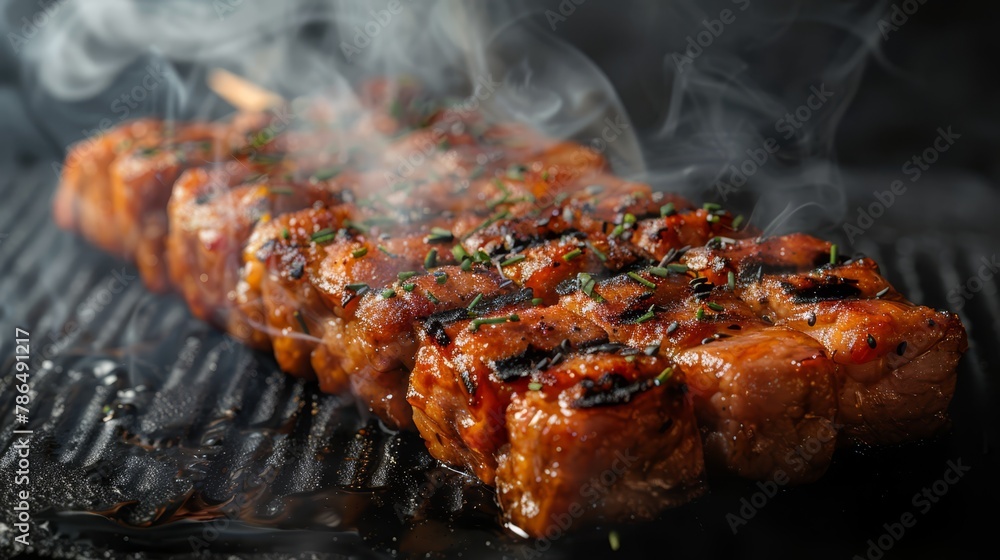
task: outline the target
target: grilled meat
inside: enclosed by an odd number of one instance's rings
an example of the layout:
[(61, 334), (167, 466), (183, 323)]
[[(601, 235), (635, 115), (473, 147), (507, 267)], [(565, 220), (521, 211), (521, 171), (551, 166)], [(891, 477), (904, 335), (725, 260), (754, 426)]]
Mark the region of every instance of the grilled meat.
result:
[[(419, 430), (432, 455), (495, 485), (506, 521), (537, 537), (566, 514), (581, 524), (649, 516), (699, 495), (707, 471), (757, 479), (783, 475), (793, 482), (813, 481), (826, 470), (836, 445), (892, 443), (932, 435), (946, 423), (945, 411), (954, 389), (956, 363), (966, 346), (964, 329), (955, 316), (910, 304), (881, 277), (873, 261), (830, 259), (831, 245), (804, 235), (762, 239), (717, 205), (694, 206), (686, 200), (611, 175), (602, 156), (576, 143), (548, 141), (524, 125), (494, 125), (474, 111), (428, 108), (414, 89), (373, 81), (354, 104), (304, 103), (285, 113), (237, 115), (227, 123), (170, 125), (148, 119), (129, 123), (72, 148), (54, 204), (55, 220), (107, 250), (136, 261), (151, 290), (179, 290), (195, 313), (256, 348), (272, 350), (282, 370), (317, 381), (324, 392), (353, 391), (362, 407), (392, 427)], [(581, 495), (595, 477), (603, 487)]]

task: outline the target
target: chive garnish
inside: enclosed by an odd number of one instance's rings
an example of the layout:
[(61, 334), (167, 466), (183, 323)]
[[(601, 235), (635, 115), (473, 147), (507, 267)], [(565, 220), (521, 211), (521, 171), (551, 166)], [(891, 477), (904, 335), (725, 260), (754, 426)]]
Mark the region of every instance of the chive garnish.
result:
[(456, 261), (460, 261), (466, 258), (469, 258), (470, 256), (462, 246), (457, 244), (451, 250), (452, 254)]
[(472, 332), (476, 332), (481, 325), (488, 324), (501, 324), (510, 321), (514, 322), (519, 321), (519, 317), (515, 314), (508, 317), (480, 318), (474, 319), (471, 323), (469, 329)]
[(368, 248), (366, 247), (362, 247), (353, 251), (352, 252), (352, 256), (356, 259), (364, 257), (368, 252)]
[(541, 390), (543, 386), (542, 383), (538, 382), (532, 382), (528, 384), (528, 389), (531, 391), (537, 391)]
[(383, 245), (379, 244), (377, 247), (378, 250), (391, 258), (398, 258), (400, 255), (395, 254), (391, 252), (385, 247)]
[(664, 383), (672, 377), (673, 371), (673, 367), (667, 367), (655, 378), (656, 384), (660, 385)]
[(718, 215), (710, 215), (706, 217), (707, 222), (712, 223), (716, 223), (720, 221), (720, 219)]
[(714, 311), (719, 312), (724, 311), (725, 308), (721, 305), (717, 303), (713, 302), (708, 302), (707, 306)]
[(389, 288), (385, 288), (381, 293), (381, 297), (385, 299), (389, 299), (390, 298), (395, 297), (396, 293), (393, 289)]
[(538, 306), (542, 304), (544, 299), (540, 298), (532, 298), (531, 302), (533, 306)]
[(310, 241), (317, 243), (324, 243), (330, 240), (332, 240), (335, 234), (334, 230), (330, 228), (325, 228), (313, 233), (310, 237)]
[(562, 258), (564, 261), (568, 262), (581, 255), (583, 250), (577, 248), (563, 255)]
[(434, 272), (436, 283), (442, 285), (447, 282), (448, 277), (447, 273), (443, 272), (444, 271)]
[(477, 250), (475, 257), (477, 261), (483, 263), (490, 262), (491, 258), (486, 252), (480, 249), (481, 250)]
[(346, 289), (357, 293), (360, 293), (369, 289), (369, 286), (365, 283), (352, 283), (345, 286)]
[(301, 329), (304, 334), (309, 335), (310, 332), (306, 323), (300, 311), (296, 310), (293, 314), (299, 323)]
[(427, 293), (426, 291), (426, 296), (432, 303), (437, 304), (441, 303), (439, 299), (432, 293), (428, 291)]
[(689, 268), (687, 265), (676, 263), (670, 263), (672, 264), (667, 264), (665, 268), (672, 272), (680, 273), (684, 273), (688, 272)]
[(332, 178), (339, 173), (339, 167), (331, 167), (319, 170), (312, 175), (312, 179), (316, 181), (324, 181)]
[(650, 268), (646, 270), (652, 274), (659, 277), (667, 277), (670, 272), (667, 268), (656, 266)]
[(728, 271), (728, 288), (731, 292), (735, 291), (736, 284), (735, 277), (735, 273), (732, 271)]
[(696, 313), (696, 319), (699, 320), (703, 320), (705, 315), (705, 312), (703, 307), (699, 307)]
[(520, 254), (522, 255), (516, 255), (511, 257), (500, 263), (500, 266), (503, 267), (510, 265), (516, 264), (526, 259), (526, 255)]
[(623, 224), (634, 224), (636, 221), (636, 216), (630, 213), (626, 213), (623, 218)]
[(478, 293), (467, 307), (467, 310), (472, 311), (475, 306), (483, 299), (483, 295), (482, 293)]
[(450, 231), (446, 229), (438, 227), (432, 227), (429, 235), (425, 238), (425, 242), (429, 243), (442, 242), (451, 242), (454, 238), (454, 234)]
[(594, 291), (596, 284), (596, 282), (589, 273), (578, 273), (578, 280), (581, 290), (590, 298), (599, 303), (604, 303), (605, 299), (599, 294)]
[(424, 265), (425, 269), (429, 269), (437, 267), (437, 259), (438, 253), (437, 249), (431, 249), (427, 254), (424, 260)]
[(830, 264), (836, 264), (838, 256), (838, 245), (832, 244), (830, 250)]
[(294, 191), (290, 188), (286, 187), (269, 187), (268, 189), (269, 193), (279, 195), (292, 195)]
[(703, 204), (703, 209), (710, 212), (713, 212), (721, 209), (721, 205), (716, 203), (707, 202)]
[(744, 217), (741, 213), (741, 215), (739, 215), (733, 220), (732, 225), (732, 229), (734, 230), (738, 230), (740, 226), (743, 222), (744, 221)]
[(642, 277), (634, 272), (628, 272), (627, 275), (628, 277), (637, 282), (648, 288), (652, 289), (656, 289), (656, 284)]
[(661, 217), (667, 217), (672, 215), (676, 213), (675, 207), (675, 203), (671, 202), (664, 205), (660, 207), (660, 213)]
[(412, 292), (415, 287), (415, 284), (411, 283), (405, 283), (401, 285), (402, 289), (407, 292)]
[(418, 273), (414, 271), (404, 271), (398, 273), (397, 277), (399, 281), (404, 281), (417, 275)]
[(603, 262), (607, 262), (608, 258), (606, 254), (599, 250), (592, 244), (588, 241), (584, 244)]
[(624, 232), (624, 227), (621, 225), (617, 225), (612, 231), (609, 237), (616, 237), (620, 235)]
[(649, 321), (655, 317), (654, 309), (656, 305), (651, 305), (645, 314), (636, 319), (636, 323), (639, 324)]
[(353, 221), (347, 220), (344, 224), (346, 228), (353, 229), (362, 233), (369, 233), (369, 228), (363, 225)]
[(290, 233), (289, 229), (286, 227), (282, 229), (282, 238), (286, 240), (290, 239)]
[(464, 271), (470, 271), (472, 267), (472, 261), (468, 258), (466, 258), (462, 260), (461, 265), (461, 269)]

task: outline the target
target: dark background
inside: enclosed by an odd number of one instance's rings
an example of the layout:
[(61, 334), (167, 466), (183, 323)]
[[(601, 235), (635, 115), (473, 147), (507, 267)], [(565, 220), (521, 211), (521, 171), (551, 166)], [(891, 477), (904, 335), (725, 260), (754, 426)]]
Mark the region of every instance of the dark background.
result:
[[(65, 326), (104, 285), (112, 270), (135, 270), (51, 226), (47, 205), (56, 179), (49, 167), (98, 115), (85, 112), (86, 104), (63, 104), (27, 87), (31, 64), (9, 49), (9, 24), (39, 9), (39, 0), (0, 0), (0, 249), (0, 327), (29, 324), (38, 340), (67, 340), (67, 348), (52, 359), (57, 365), (34, 378), (40, 423), (36, 445), (40, 502), (36, 507), (46, 556), (150, 553), (193, 556), (188, 537), (205, 533), (195, 522), (167, 523), (161, 508), (190, 496), (214, 505), (231, 498), (235, 473), (277, 465), (278, 479), (261, 508), (294, 513), (279, 523), (271, 517), (240, 516), (209, 551), (213, 556), (290, 557), (304, 549), (364, 556), (421, 555), (529, 557), (532, 544), (502, 533), (483, 487), (465, 488), (460, 476), (435, 494), (429, 518), (413, 526), (395, 517), (394, 506), (408, 501), (435, 468), (416, 437), (382, 432), (358, 420), (351, 404), (282, 374), (269, 357), (247, 350), (190, 316), (178, 298), (149, 295), (136, 281), (81, 331), (65, 336)], [(1000, 168), (993, 156), (1000, 129), (998, 69), (1000, 6), (985, 2), (929, 0), (889, 39), (871, 42), (866, 65), (842, 69), (857, 79), (853, 101), (814, 123), (817, 135), (832, 139), (830, 147), (814, 138), (802, 149), (841, 165), (845, 198), (839, 216), (850, 221), (854, 207), (872, 203), (872, 191), (886, 189), (905, 160), (929, 147), (938, 127), (950, 126), (964, 136), (854, 248), (874, 255), (894, 284), (917, 303), (949, 308), (948, 293), (977, 274), (981, 260), (997, 253)], [(998, 521), (996, 374), (1000, 371), (1000, 300), (994, 278), (957, 311), (970, 333), (971, 347), (960, 367), (951, 431), (930, 442), (882, 450), (842, 450), (821, 482), (783, 492), (734, 537), (723, 519), (758, 489), (747, 481), (713, 481), (711, 493), (648, 524), (619, 526), (624, 553), (632, 557), (846, 558), (864, 553), (869, 541), (911, 507), (911, 495), (940, 478), (949, 461), (959, 458), (973, 468), (884, 558), (976, 557)], [(621, 2), (586, 0), (553, 32), (594, 59), (612, 82), (636, 128), (648, 139), (662, 124), (673, 84), (665, 59), (682, 48), (702, 17), (678, 2)], [(858, 16), (777, 32), (783, 26), (740, 18), (705, 55), (746, 64), (738, 76), (789, 109), (800, 103), (810, 85), (830, 74), (824, 55), (871, 29), (872, 20)], [(569, 558), (609, 555), (606, 526), (562, 539), (549, 554)], [(725, 126), (770, 124), (774, 116), (753, 108), (726, 113)], [(647, 145), (649, 161), (677, 149), (682, 142)], [(537, 23), (546, 30), (545, 9), (559, 10), (560, 0), (536, 3)], [(119, 441), (117, 429), (133, 433), (139, 442), (181, 441), (168, 446)], [(753, 1), (757, 15), (783, 3)], [(0, 365), (9, 365), (6, 336), (0, 340)], [(808, 2), (834, 12), (849, 2)], [(104, 404), (115, 411), (112, 421), (102, 422)], [(126, 403), (119, 395), (147, 385)], [(803, 9), (802, 3), (787, 2), (787, 14)], [(10, 508), (0, 495), (0, 515)], [(836, 224), (822, 233), (842, 234)]]

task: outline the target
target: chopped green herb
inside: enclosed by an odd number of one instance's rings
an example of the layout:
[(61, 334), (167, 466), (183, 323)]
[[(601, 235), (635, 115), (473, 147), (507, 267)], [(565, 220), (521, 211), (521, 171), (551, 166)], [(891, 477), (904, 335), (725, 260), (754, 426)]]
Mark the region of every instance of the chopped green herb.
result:
[(290, 239), (290, 233), (289, 229), (286, 227), (282, 229), (282, 238), (286, 240)]
[(712, 214), (714, 215), (710, 215), (706, 217), (707, 222), (712, 223), (717, 223), (720, 221), (720, 217), (717, 215)]
[(478, 293), (467, 307), (467, 310), (472, 311), (475, 306), (483, 299), (483, 295), (482, 293)]
[(836, 264), (838, 259), (838, 245), (832, 244), (830, 250), (830, 264)]
[(520, 262), (526, 259), (526, 256), (522, 254), (523, 255), (516, 255), (511, 257), (500, 263), (500, 266), (503, 267), (515, 264)]
[(377, 247), (378, 250), (391, 258), (398, 258), (400, 255), (395, 254), (391, 252), (385, 247), (383, 245), (379, 244)]
[(655, 266), (657, 267), (650, 267), (647, 271), (652, 274), (659, 277), (665, 277), (669, 275), (670, 271), (668, 268), (661, 267)]
[(743, 214), (739, 215), (733, 220), (732, 225), (732, 229), (736, 230), (740, 229), (739, 228), (742, 224), (744, 220)]
[(454, 239), (454, 235), (451, 231), (438, 227), (433, 227), (430, 234), (425, 238), (425, 242), (429, 243), (442, 242), (449, 242)]
[(671, 378), (673, 374), (673, 367), (667, 367), (656, 377), (656, 381), (657, 385), (661, 385)]
[(609, 545), (612, 551), (618, 551), (620, 547), (620, 538), (617, 532), (613, 530), (609, 532), (608, 537)]
[(362, 233), (369, 233), (369, 228), (363, 225), (353, 221), (347, 220), (344, 224), (346, 228), (353, 229)]
[(588, 241), (584, 244), (603, 262), (607, 262), (608, 256), (603, 252), (597, 249), (594, 245)]
[(675, 207), (675, 203), (671, 202), (664, 205), (660, 207), (660, 213), (661, 217), (667, 217), (672, 215), (676, 213)]
[(397, 273), (397, 277), (399, 281), (404, 281), (417, 275), (418, 273), (414, 271), (404, 271)]
[(519, 317), (516, 315), (512, 315), (509, 317), (479, 318), (473, 320), (470, 325), (469, 330), (472, 332), (476, 332), (481, 325), (488, 324), (501, 324), (510, 321), (518, 321)]
[(475, 257), (477, 261), (483, 263), (490, 262), (491, 258), (486, 252), (480, 249), (476, 253)]
[(358, 293), (369, 290), (369, 286), (365, 283), (352, 283), (345, 285), (346, 289)]
[(431, 249), (427, 254), (424, 260), (424, 265), (425, 269), (429, 269), (437, 267), (438, 265), (437, 261), (438, 253), (437, 249)]
[(626, 213), (623, 218), (623, 223), (626, 224), (634, 224), (636, 221), (636, 216), (630, 213)]
[(707, 306), (714, 311), (719, 312), (724, 311), (725, 308), (721, 305), (717, 303), (713, 302), (708, 302)]
[(314, 233), (310, 236), (310, 241), (320, 244), (333, 240), (336, 232), (332, 229), (328, 228), (324, 228)]
[(412, 292), (415, 287), (415, 284), (411, 283), (405, 283), (401, 285), (402, 289), (407, 292)]
[(721, 205), (714, 203), (708, 202), (703, 204), (703, 209), (710, 212), (713, 212), (721, 209)]
[(611, 238), (616, 237), (620, 235), (624, 232), (625, 227), (621, 225), (617, 225), (612, 231), (610, 235)]
[(329, 167), (317, 171), (312, 175), (312, 179), (317, 182), (322, 181), (328, 180), (336, 176), (340, 171), (340, 167)]
[(353, 251), (352, 252), (352, 256), (356, 259), (364, 257), (368, 252), (368, 248), (366, 247), (362, 247)]
[(531, 391), (538, 391), (542, 389), (543, 385), (542, 383), (538, 382), (532, 382), (528, 384), (528, 389)]
[(438, 271), (440, 272), (435, 272), (435, 277), (436, 283), (442, 285), (446, 283), (448, 279), (448, 274), (442, 271)]
[(462, 245), (457, 244), (451, 250), (452, 254), (456, 261), (460, 261), (466, 258), (470, 258), (470, 255), (466, 251)]
[(640, 324), (649, 321), (655, 317), (654, 308), (655, 310), (655, 305), (651, 305), (645, 314), (636, 319), (636, 323)]
[(728, 283), (727, 281), (729, 291), (735, 291), (736, 285), (736, 280), (734, 271), (729, 271), (728, 274)]
[(703, 307), (699, 307), (699, 308), (696, 313), (696, 319), (699, 320), (703, 320), (705, 315), (705, 312)]
[(563, 255), (562, 258), (564, 261), (568, 262), (581, 255), (582, 255), (582, 249), (577, 248)]
[(538, 307), (536, 306), (540, 306), (543, 302), (543, 299), (541, 298), (533, 298), (531, 301), (532, 305)]
[(656, 289), (656, 284), (642, 277), (634, 272), (628, 272), (627, 275), (628, 277), (637, 282), (648, 288), (652, 289)]
[(396, 296), (396, 292), (393, 289), (389, 288), (385, 288), (381, 293), (381, 297), (385, 299), (388, 299)]
[(472, 262), (470, 258), (466, 258), (462, 260), (461, 265), (461, 269), (466, 272), (471, 270), (472, 266)]
[(689, 267), (687, 265), (676, 263), (671, 263), (665, 267), (672, 272), (681, 273), (685, 273), (689, 271)]
[(427, 290), (426, 295), (426, 296), (431, 302), (435, 304), (439, 304), (441, 303), (439, 299), (432, 293), (428, 291)]

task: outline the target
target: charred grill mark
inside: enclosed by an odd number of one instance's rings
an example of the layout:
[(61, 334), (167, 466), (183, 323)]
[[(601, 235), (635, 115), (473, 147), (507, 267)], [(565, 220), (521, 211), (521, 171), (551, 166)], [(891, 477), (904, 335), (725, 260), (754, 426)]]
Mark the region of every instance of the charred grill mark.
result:
[[(482, 300), (477, 304), (474, 313), (463, 307), (436, 312), (428, 317), (424, 322), (424, 328), (430, 332), (432, 328), (443, 328), (451, 324), (476, 315), (482, 315), (492, 313), (501, 309), (531, 300), (534, 292), (529, 288), (524, 288), (513, 292)], [(440, 324), (440, 327), (435, 327), (434, 324)]]
[(463, 384), (466, 390), (470, 396), (475, 396), (477, 389), (477, 384), (468, 371), (462, 370), (460, 374)]
[(425, 321), (425, 330), (435, 341), (439, 346), (446, 347), (450, 345), (452, 341), (445, 329), (445, 324), (441, 321), (437, 319)]
[(619, 374), (609, 373), (602, 376), (596, 381), (589, 379), (582, 380), (579, 384), (583, 389), (585, 395), (573, 401), (572, 407), (582, 409), (623, 404), (630, 402), (634, 395), (641, 393), (655, 386), (655, 382), (650, 380), (631, 382)]
[(824, 301), (835, 301), (847, 299), (856, 299), (861, 296), (861, 290), (851, 283), (842, 281), (838, 278), (820, 282), (810, 278), (806, 286), (797, 286), (789, 282), (781, 282), (782, 289), (791, 296), (794, 303), (799, 304), (817, 303)]
[(509, 382), (528, 377), (536, 370), (543, 370), (551, 364), (555, 355), (559, 353), (559, 347), (547, 350), (538, 348), (530, 344), (525, 350), (519, 354), (498, 360), (494, 364), (494, 372), (497, 378), (505, 382)]

